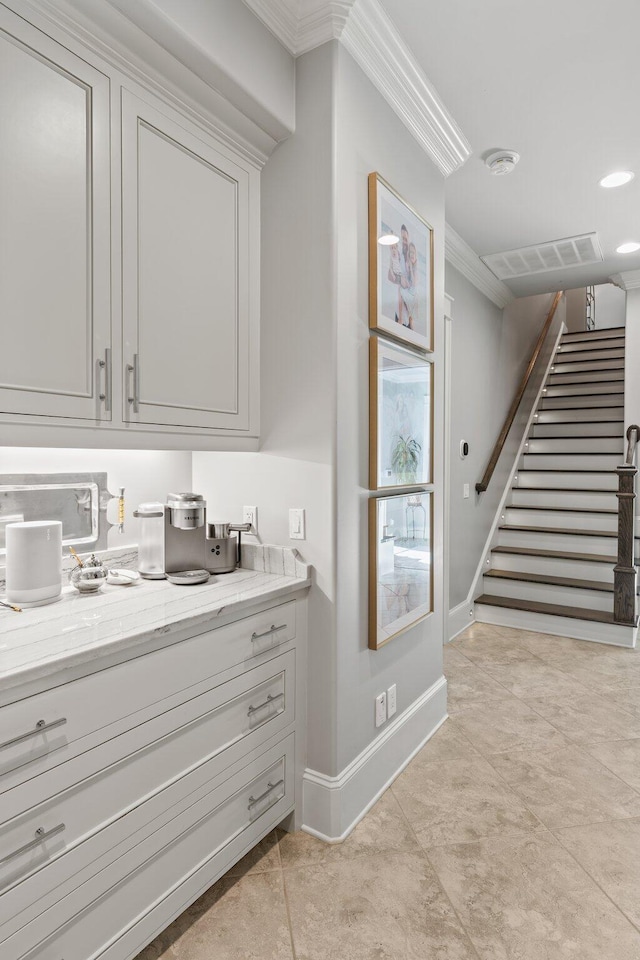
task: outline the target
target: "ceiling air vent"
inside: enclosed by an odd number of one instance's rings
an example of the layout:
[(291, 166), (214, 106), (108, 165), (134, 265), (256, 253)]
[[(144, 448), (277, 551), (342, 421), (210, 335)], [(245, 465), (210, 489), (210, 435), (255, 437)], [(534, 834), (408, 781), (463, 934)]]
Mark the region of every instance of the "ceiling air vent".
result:
[(486, 255), (480, 258), (499, 280), (503, 280), (543, 273), (554, 270), (585, 265), (603, 261), (602, 251), (596, 232), (587, 234), (543, 243), (507, 251)]

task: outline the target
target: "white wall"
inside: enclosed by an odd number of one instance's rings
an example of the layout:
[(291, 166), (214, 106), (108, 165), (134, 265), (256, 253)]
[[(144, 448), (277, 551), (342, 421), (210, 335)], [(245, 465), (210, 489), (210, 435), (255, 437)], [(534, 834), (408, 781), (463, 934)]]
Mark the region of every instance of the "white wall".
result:
[(596, 308), (595, 313), (596, 329), (602, 329), (621, 326), (625, 326), (626, 304), (626, 292), (612, 283), (596, 285), (595, 290)]
[[(348, 53), (340, 46), (337, 52), (337, 192), (336, 196), (337, 348), (337, 584), (338, 770), (342, 769), (379, 734), (374, 725), (374, 700), (376, 695), (396, 682), (400, 713), (442, 675), (443, 608), (442, 591), (443, 477), (442, 465), (443, 429), (444, 227), (444, 180)], [(367, 649), (368, 550), (368, 340), (368, 229), (367, 176), (377, 170), (434, 229), (435, 255), (434, 450), (435, 478), (434, 509), (434, 613), (426, 620), (376, 652)]]
[[(126, 506), (124, 531), (121, 535), (115, 527), (110, 530), (108, 542), (110, 549), (138, 543), (138, 521), (131, 515), (140, 502), (157, 500), (164, 501), (168, 492), (190, 490), (192, 478), (191, 452), (29, 448), (0, 447), (0, 474), (32, 473), (107, 472), (108, 490), (117, 497), (119, 487), (124, 485)], [(108, 512), (109, 521), (114, 522), (117, 518), (116, 504), (112, 504)]]
[[(262, 401), (263, 441), (260, 454), (194, 454), (194, 485), (230, 519), (239, 517), (243, 504), (258, 505), (261, 539), (296, 546), (317, 571), (310, 597), (308, 732), (308, 767), (334, 777), (381, 733), (374, 725), (374, 696), (396, 682), (399, 714), (442, 675), (443, 606), (442, 589), (442, 524), (443, 378), (437, 374), (442, 361), (444, 268), (444, 182), (421, 149), (347, 53), (333, 42), (297, 59), (297, 114), (295, 135), (277, 148), (264, 169), (262, 183)], [(436, 242), (436, 378), (435, 611), (430, 618), (377, 652), (369, 651), (367, 642), (368, 550), (367, 530), (368, 394), (368, 233), (367, 176), (376, 169), (434, 226)], [(288, 541), (287, 510), (293, 506), (307, 509), (307, 540)]]
[[(297, 60), (297, 122), (295, 135), (278, 146), (262, 172), (261, 385), (261, 454), (195, 453), (193, 459), (193, 483), (221, 519), (241, 519), (242, 505), (257, 505), (261, 541), (295, 546), (314, 567), (314, 583), (309, 596), (310, 625), (308, 710), (311, 721), (308, 734), (308, 765), (330, 773), (336, 767), (335, 582), (334, 452), (336, 411), (335, 388), (336, 381), (332, 242), (333, 230), (333, 74), (334, 46), (325, 45)], [(301, 507), (306, 510), (307, 540), (288, 540), (288, 508)]]
[[(507, 477), (496, 470), (488, 490), (478, 496), (474, 485), (480, 481), (548, 311), (553, 295), (543, 295), (514, 300), (502, 312), (451, 265), (446, 263), (446, 290), (454, 300), (452, 329), (451, 384), (451, 434), (449, 608), (453, 609), (467, 598)], [(469, 442), (469, 456), (464, 460), (459, 459), (460, 440)], [(463, 484), (469, 484), (470, 494), (468, 499), (463, 498)]]

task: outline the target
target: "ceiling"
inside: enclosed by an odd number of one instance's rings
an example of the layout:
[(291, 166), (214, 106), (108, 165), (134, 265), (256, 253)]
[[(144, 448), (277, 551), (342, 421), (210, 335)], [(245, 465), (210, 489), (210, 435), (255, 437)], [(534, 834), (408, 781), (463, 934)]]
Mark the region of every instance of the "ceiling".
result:
[[(612, 274), (640, 268), (640, 253), (620, 255), (614, 249), (623, 242), (640, 239), (640, 125), (638, 121), (640, 2), (633, 0), (545, 0), (527, 3), (501, 0), (379, 0), (473, 147), (473, 155), (446, 180), (446, 221), (480, 255), (597, 231), (605, 262), (505, 281), (516, 297), (607, 281)], [(498, 148), (513, 148), (522, 158), (509, 176), (491, 176), (481, 157)], [(599, 187), (598, 180), (609, 172), (628, 169), (637, 172), (635, 181), (612, 191)]]

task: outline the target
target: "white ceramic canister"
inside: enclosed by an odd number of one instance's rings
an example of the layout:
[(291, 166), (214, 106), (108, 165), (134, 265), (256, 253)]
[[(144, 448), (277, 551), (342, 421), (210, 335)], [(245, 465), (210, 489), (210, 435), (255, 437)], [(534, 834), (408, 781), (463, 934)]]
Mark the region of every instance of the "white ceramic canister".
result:
[(25, 607), (42, 605), (56, 601), (61, 596), (62, 582), (62, 523), (58, 521), (28, 521), (8, 524), (5, 529), (6, 533), (6, 593), (8, 601)]

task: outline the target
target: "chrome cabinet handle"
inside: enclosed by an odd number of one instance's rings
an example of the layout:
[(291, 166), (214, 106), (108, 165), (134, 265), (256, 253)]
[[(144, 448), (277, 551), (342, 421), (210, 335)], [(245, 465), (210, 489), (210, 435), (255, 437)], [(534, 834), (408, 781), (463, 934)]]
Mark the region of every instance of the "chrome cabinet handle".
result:
[(279, 700), (284, 698), (284, 693), (280, 693), (276, 695), (269, 694), (264, 702), (256, 706), (250, 705), (246, 714), (250, 717), (255, 713), (274, 703)]
[(56, 728), (67, 723), (67, 718), (62, 718), (48, 723), (44, 720), (39, 720), (36, 724), (34, 729), (0, 744), (0, 749), (7, 748), (39, 734)]
[(112, 378), (111, 349), (106, 347), (105, 352), (105, 359), (98, 360), (98, 365), (104, 372), (104, 392), (99, 394), (99, 399), (104, 402), (106, 412), (111, 412), (112, 406)]
[(128, 376), (132, 374), (132, 392), (129, 391), (127, 399), (132, 408), (133, 412), (138, 413), (139, 411), (139, 362), (138, 355), (136, 352), (133, 356), (133, 364), (127, 364), (126, 368)]
[(267, 789), (259, 797), (255, 798), (251, 795), (249, 798), (248, 808), (250, 812), (252, 808), (260, 803), (270, 795), (276, 789), (284, 784), (284, 779), (280, 779), (275, 783), (268, 782)]
[(286, 624), (275, 626), (277, 625), (271, 625), (270, 629), (259, 634), (255, 632), (252, 633), (251, 640), (253, 642), (259, 639), (270, 635), (282, 629), (286, 629)]
[(35, 831), (35, 838), (6, 856), (0, 859), (0, 866), (38, 846), (45, 841), (54, 836), (64, 831), (66, 828), (65, 823), (61, 823), (47, 832), (42, 826)]

